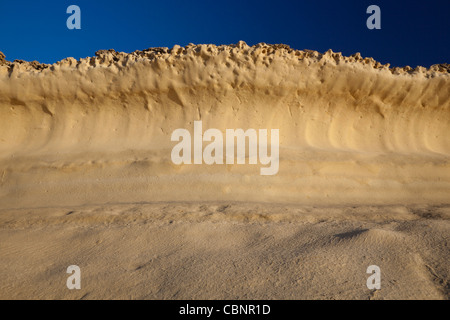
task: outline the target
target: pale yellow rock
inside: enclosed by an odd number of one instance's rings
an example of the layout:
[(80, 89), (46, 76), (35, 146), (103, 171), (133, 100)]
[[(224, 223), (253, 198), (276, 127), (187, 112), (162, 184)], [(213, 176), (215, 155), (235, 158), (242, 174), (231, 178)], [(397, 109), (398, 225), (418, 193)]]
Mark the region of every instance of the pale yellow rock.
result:
[[(154, 48), (129, 54), (108, 50), (98, 51), (95, 57), (76, 60), (70, 57), (51, 66), (28, 62), (7, 62), (0, 53), (0, 230), (0, 298), (182, 298), (263, 298), (444, 299), (449, 297), (449, 252), (448, 248), (450, 191), (450, 66), (390, 68), (357, 53), (348, 58), (333, 52), (298, 51), (283, 45), (260, 44), (250, 48), (244, 41), (232, 46), (195, 45)], [(202, 119), (203, 129), (280, 129), (280, 158), (278, 175), (260, 176), (260, 165), (174, 165), (171, 160), (171, 133), (178, 128), (193, 130), (193, 121)], [(65, 289), (66, 268), (73, 263), (80, 266), (86, 280), (81, 292)], [(379, 265), (383, 273), (382, 289), (374, 293), (365, 287), (367, 265)]]

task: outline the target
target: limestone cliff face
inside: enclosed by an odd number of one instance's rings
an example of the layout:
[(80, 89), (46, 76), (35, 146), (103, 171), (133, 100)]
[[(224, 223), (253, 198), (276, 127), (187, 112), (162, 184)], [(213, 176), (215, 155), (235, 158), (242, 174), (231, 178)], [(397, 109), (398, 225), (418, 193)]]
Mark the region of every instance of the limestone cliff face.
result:
[[(13, 207), (92, 203), (173, 200), (223, 200), (310, 203), (397, 203), (402, 202), (441, 203), (450, 201), (450, 80), (449, 65), (436, 65), (429, 68), (393, 68), (357, 54), (345, 58), (339, 53), (292, 50), (289, 46), (260, 44), (252, 47), (240, 42), (233, 46), (191, 45), (186, 47), (154, 48), (127, 54), (110, 50), (97, 52), (95, 57), (77, 60), (68, 58), (52, 65), (18, 61), (8, 62), (0, 53), (0, 207)], [(224, 132), (228, 128), (280, 129), (280, 168), (277, 176), (260, 177), (258, 165), (174, 165), (169, 157), (172, 148), (171, 133), (178, 128), (192, 129), (194, 120), (202, 120), (204, 130), (214, 127)]]

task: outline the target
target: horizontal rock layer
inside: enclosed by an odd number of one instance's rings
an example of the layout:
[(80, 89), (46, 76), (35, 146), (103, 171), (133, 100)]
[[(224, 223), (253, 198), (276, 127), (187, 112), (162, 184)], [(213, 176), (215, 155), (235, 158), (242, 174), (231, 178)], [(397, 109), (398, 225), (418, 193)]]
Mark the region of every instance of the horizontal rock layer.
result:
[[(288, 46), (259, 44), (252, 47), (240, 42), (233, 46), (191, 45), (185, 47), (155, 48), (128, 54), (110, 50), (97, 52), (96, 57), (77, 60), (68, 58), (52, 65), (17, 61), (10, 63), (0, 56), (0, 208), (9, 208), (91, 204), (100, 204), (109, 202), (219, 200), (284, 202), (306, 204), (345, 204), (450, 203), (450, 75), (448, 65), (435, 65), (430, 68), (393, 68), (357, 54), (345, 58), (339, 53), (292, 50)], [(260, 165), (174, 165), (169, 155), (175, 143), (170, 138), (174, 129), (185, 128), (192, 132), (194, 120), (202, 120), (204, 129), (280, 129), (280, 169), (275, 176), (260, 176)]]

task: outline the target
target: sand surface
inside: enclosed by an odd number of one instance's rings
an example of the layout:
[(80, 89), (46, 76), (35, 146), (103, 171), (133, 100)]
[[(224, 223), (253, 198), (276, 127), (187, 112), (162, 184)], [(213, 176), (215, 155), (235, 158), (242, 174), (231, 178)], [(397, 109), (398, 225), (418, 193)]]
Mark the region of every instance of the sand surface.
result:
[[(446, 299), (450, 297), (449, 237), (450, 232), (450, 65), (410, 68), (392, 68), (356, 54), (347, 58), (338, 53), (293, 50), (283, 45), (258, 45), (251, 47), (242, 42), (232, 46), (190, 45), (186, 47), (154, 48), (129, 54), (102, 50), (94, 57), (77, 60), (69, 58), (52, 65), (0, 59), (0, 298), (87, 299), (135, 298), (156, 299)], [(260, 164), (173, 164), (171, 133), (180, 127), (193, 131), (194, 121), (201, 121), (204, 129), (279, 129), (279, 172), (272, 176), (260, 176)], [(374, 291), (366, 288), (366, 267), (377, 264), (381, 269), (381, 289)], [(78, 265), (82, 273), (82, 290), (66, 289), (67, 266)]]
[[(87, 299), (390, 299), (449, 299), (449, 254), (448, 245), (450, 206), (302, 207), (295, 206), (240, 203), (170, 203), (148, 204), (142, 203), (68, 208), (50, 208), (4, 211), (0, 212), (1, 238), (1, 255), (0, 266), (3, 276), (0, 288), (0, 298)], [(66, 285), (66, 267), (77, 264), (82, 272), (81, 290), (67, 290)], [(366, 288), (366, 267), (376, 264), (381, 268), (381, 290), (372, 291)]]

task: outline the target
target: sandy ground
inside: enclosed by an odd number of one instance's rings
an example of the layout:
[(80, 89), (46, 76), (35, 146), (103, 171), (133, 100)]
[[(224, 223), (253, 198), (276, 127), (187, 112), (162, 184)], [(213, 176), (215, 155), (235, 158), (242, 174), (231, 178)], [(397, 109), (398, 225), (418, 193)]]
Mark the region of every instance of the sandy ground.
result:
[[(230, 203), (137, 203), (130, 204), (61, 208), (46, 208), (26, 210), (4, 210), (0, 212), (0, 267), (2, 274), (0, 285), (0, 298), (5, 299), (272, 299), (448, 299), (450, 295), (450, 276), (448, 243), (450, 231), (450, 206), (412, 206), (304, 207), (296, 205), (281, 205)], [(81, 270), (81, 290), (68, 290), (66, 285), (68, 265), (78, 265)], [(373, 291), (366, 287), (368, 265), (378, 265), (381, 270), (381, 289)]]

